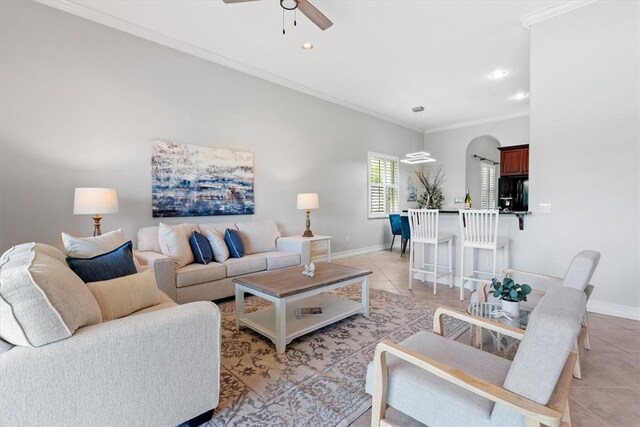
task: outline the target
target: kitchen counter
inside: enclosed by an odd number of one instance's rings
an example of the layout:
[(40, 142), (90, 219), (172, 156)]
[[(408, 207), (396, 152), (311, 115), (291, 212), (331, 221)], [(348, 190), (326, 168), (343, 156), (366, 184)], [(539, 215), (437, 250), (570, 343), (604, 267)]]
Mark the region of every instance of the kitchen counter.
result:
[[(533, 214), (531, 211), (509, 211), (507, 212), (500, 212), (500, 215), (512, 215), (518, 218), (519, 226), (519, 230), (524, 230), (524, 216)], [(464, 209), (456, 210), (458, 209), (441, 209), (438, 211), (442, 214), (454, 214), (458, 215), (460, 211), (464, 211)], [(408, 210), (402, 210), (403, 214), (409, 213)]]

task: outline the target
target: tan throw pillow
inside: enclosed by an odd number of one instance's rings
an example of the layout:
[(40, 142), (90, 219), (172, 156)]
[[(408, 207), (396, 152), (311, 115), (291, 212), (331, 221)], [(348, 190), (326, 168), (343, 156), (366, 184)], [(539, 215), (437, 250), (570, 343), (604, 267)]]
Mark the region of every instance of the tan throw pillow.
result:
[(189, 237), (193, 231), (199, 231), (198, 225), (185, 223), (176, 225), (171, 225), (160, 223), (158, 231), (158, 237), (162, 253), (173, 258), (178, 268), (193, 263), (195, 260), (189, 242)]
[[(67, 257), (78, 258), (91, 258), (95, 256), (103, 254), (117, 248), (125, 243), (124, 235), (121, 228), (98, 236), (86, 237), (76, 237), (64, 232), (62, 233), (62, 238)], [(141, 271), (141, 266), (134, 255), (133, 258), (137, 271)]]
[(158, 253), (162, 253), (162, 252), (158, 238), (159, 234), (158, 230), (159, 226), (150, 226), (139, 229), (137, 236), (137, 249), (140, 251), (153, 251)]
[(240, 233), (245, 249), (245, 255), (263, 252), (275, 251), (277, 250), (276, 241), (281, 235), (274, 220), (266, 220), (264, 221), (255, 221), (240, 223), (236, 223), (237, 228)]
[(73, 273), (67, 265), (52, 257), (38, 251), (36, 243), (32, 243), (28, 250), (17, 251), (13, 248), (2, 256), (3, 261), (0, 267), (0, 337), (7, 342), (17, 345), (37, 347), (71, 337), (78, 328), (101, 322), (100, 308), (89, 290), (79, 277)]
[(102, 322), (107, 321), (127, 316), (137, 311), (157, 304), (161, 302), (161, 295), (157, 287), (154, 272), (150, 270), (144, 272), (126, 276), (104, 281), (86, 283), (89, 289), (95, 298), (102, 314)]
[(206, 230), (205, 233), (213, 252), (214, 258), (215, 261), (221, 263), (228, 259), (230, 254), (222, 233), (217, 230)]

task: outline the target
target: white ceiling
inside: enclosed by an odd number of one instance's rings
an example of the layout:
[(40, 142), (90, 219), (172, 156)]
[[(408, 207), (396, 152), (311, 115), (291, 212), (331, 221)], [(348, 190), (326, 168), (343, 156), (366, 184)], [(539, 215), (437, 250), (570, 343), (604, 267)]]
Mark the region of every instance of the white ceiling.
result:
[[(520, 18), (529, 13), (550, 6), (558, 1), (435, 1), (413, 0), (310, 0), (335, 23), (323, 33), (299, 12), (297, 28), (292, 26), (292, 13), (286, 15), (287, 34), (282, 36), (282, 11), (277, 0), (270, 0), (226, 5), (222, 0), (178, 1), (94, 1), (78, 0), (57, 2), (55, 6), (80, 15), (328, 100), (414, 129), (431, 130), (466, 123), (527, 114), (529, 109), (528, 100), (518, 101), (509, 99), (514, 93), (529, 90), (529, 31), (520, 23)], [(509, 76), (497, 82), (486, 76), (496, 68), (508, 69)], [(300, 45), (308, 40), (316, 46), (313, 50), (304, 51)], [(424, 112), (415, 114), (410, 109), (418, 105), (426, 106)]]

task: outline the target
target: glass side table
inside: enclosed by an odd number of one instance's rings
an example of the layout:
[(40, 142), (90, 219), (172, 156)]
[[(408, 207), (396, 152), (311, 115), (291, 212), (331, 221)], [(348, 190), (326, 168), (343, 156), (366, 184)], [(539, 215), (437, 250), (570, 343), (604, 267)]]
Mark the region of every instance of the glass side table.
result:
[[(483, 302), (481, 303), (473, 303), (468, 306), (466, 312), (472, 316), (483, 318), (496, 322), (515, 327), (526, 329), (527, 324), (532, 310), (520, 307), (520, 316), (516, 319), (510, 316), (504, 315), (500, 303), (493, 303)], [(479, 327), (471, 327), (472, 343), (477, 347), (511, 359), (514, 357), (519, 345), (519, 340), (506, 336), (502, 334), (490, 331), (491, 341), (485, 340), (483, 334), (483, 328)]]

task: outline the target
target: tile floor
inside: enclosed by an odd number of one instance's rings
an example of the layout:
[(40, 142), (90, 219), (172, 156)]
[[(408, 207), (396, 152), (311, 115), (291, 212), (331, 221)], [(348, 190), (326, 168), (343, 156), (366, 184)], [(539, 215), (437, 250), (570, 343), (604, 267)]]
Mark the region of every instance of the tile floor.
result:
[[(610, 426), (640, 426), (640, 322), (596, 314), (589, 314), (592, 350), (581, 350), (582, 380), (573, 379), (570, 397), (570, 407), (573, 427)], [(438, 285), (438, 293), (434, 297), (432, 285), (415, 280), (413, 290), (408, 290), (408, 257), (401, 257), (397, 244), (393, 252), (383, 251), (347, 258), (334, 260), (341, 264), (373, 270), (370, 280), (370, 287), (420, 298), (430, 299), (449, 306), (464, 308), (468, 305), (468, 294), (465, 301), (459, 301), (457, 288), (450, 289), (447, 285)], [(392, 411), (393, 417), (400, 426), (421, 426), (423, 425)], [(351, 426), (358, 427), (370, 426), (370, 410), (355, 421)]]

